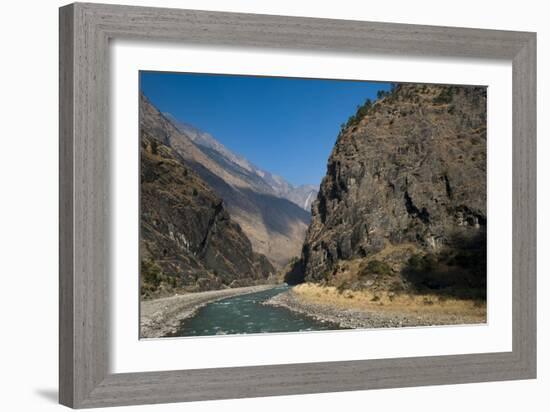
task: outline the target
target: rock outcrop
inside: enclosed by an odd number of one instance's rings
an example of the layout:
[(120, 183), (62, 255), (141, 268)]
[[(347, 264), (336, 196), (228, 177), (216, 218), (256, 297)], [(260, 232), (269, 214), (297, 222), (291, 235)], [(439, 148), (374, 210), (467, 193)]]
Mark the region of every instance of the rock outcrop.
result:
[(250, 285), (263, 282), (276, 271), (266, 257), (253, 251), (251, 243), (240, 227), (230, 216), (223, 201), (212, 189), (169, 145), (166, 139), (168, 123), (159, 118), (142, 116), (140, 126), (141, 219), (140, 252), (142, 263), (142, 295), (151, 295), (160, 287), (180, 287), (190, 290), (207, 290)]
[[(419, 279), (422, 285), (442, 289), (460, 282), (462, 287), (485, 288), (486, 203), (486, 89), (482, 87), (452, 87), (429, 85), (399, 85), (387, 94), (382, 93), (379, 99), (360, 108), (341, 131), (328, 162), (327, 173), (322, 182), (318, 196), (312, 207), (312, 221), (307, 232), (300, 261), (286, 278), (294, 284), (303, 281), (328, 282), (342, 270), (342, 262), (359, 262), (365, 275), (369, 272), (366, 263), (376, 258), (379, 272), (393, 273), (396, 281), (405, 287), (418, 280), (411, 274), (417, 270), (429, 272), (431, 266), (433, 275)], [(356, 277), (361, 286), (377, 284), (383, 276), (379, 273), (373, 277)]]

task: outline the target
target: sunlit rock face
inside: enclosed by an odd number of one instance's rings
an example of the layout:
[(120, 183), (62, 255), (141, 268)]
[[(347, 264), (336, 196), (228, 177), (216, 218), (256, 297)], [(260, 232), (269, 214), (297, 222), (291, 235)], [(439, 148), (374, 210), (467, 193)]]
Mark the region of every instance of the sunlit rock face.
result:
[[(484, 244), (487, 220), (486, 211), (486, 89), (482, 87), (452, 87), (429, 85), (401, 85), (362, 111), (362, 115), (342, 129), (328, 162), (327, 173), (322, 182), (318, 197), (312, 207), (312, 220), (307, 233), (299, 265), (294, 274), (295, 280), (320, 281), (329, 280), (338, 262), (369, 257), (377, 254), (392, 264), (406, 262), (411, 253), (439, 253), (449, 248), (467, 248), (470, 242)], [(393, 260), (390, 251), (401, 245), (411, 245), (408, 255)]]

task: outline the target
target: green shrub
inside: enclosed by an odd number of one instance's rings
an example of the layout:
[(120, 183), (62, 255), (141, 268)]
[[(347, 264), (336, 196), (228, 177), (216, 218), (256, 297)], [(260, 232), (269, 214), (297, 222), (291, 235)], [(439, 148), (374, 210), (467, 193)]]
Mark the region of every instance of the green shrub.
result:
[(178, 286), (177, 277), (164, 274), (161, 267), (157, 263), (150, 259), (143, 259), (140, 266), (141, 272), (141, 280), (140, 291), (143, 298), (151, 298), (161, 285), (169, 288), (174, 289)]
[(154, 139), (152, 139), (151, 142), (151, 150), (152, 154), (157, 155), (158, 153), (158, 142)]
[(380, 99), (385, 97), (391, 94), (391, 91), (389, 91), (379, 90), (377, 93), (377, 99)]
[(432, 272), (437, 264), (437, 259), (434, 255), (430, 254), (425, 255), (417, 254), (410, 257), (408, 261), (408, 265), (410, 269), (416, 272)]
[(412, 256), (411, 256), (408, 261), (408, 264), (411, 269), (417, 271), (421, 270), (422, 266), (422, 255), (416, 254)]
[(387, 263), (380, 261), (376, 260), (372, 260), (367, 264), (367, 269), (372, 273), (382, 275), (386, 275), (391, 273), (391, 269)]
[(433, 103), (438, 104), (448, 104), (452, 102), (455, 91), (453, 87), (446, 87), (440, 92), (438, 96), (437, 96), (433, 99)]
[(145, 259), (141, 261), (141, 270), (142, 282), (150, 285), (155, 287), (159, 286), (164, 276), (162, 270), (158, 264), (149, 259)]
[(370, 260), (367, 264), (359, 273), (360, 277), (372, 274), (379, 275), (387, 275), (391, 274), (391, 270), (390, 266), (386, 263), (378, 260)]
[(349, 117), (346, 123), (341, 125), (341, 130), (343, 130), (356, 125), (368, 114), (374, 103), (368, 98), (363, 105), (357, 106), (357, 110), (355, 114)]

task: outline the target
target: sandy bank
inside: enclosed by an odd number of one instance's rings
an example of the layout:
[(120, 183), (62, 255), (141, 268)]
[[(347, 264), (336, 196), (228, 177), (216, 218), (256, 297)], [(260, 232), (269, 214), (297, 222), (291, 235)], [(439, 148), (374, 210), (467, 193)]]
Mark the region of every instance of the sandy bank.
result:
[(200, 308), (211, 302), (234, 296), (262, 291), (276, 287), (278, 285), (259, 285), (254, 286), (193, 293), (178, 295), (170, 297), (151, 300), (141, 302), (140, 307), (140, 338), (159, 338), (176, 331), (179, 325), (182, 320), (191, 316)]
[(442, 303), (438, 306), (438, 302), (427, 304), (425, 308), (419, 307), (415, 302), (408, 307), (398, 304), (374, 302), (366, 305), (362, 302), (353, 301), (354, 297), (344, 296), (340, 299), (335, 299), (331, 292), (323, 292), (323, 296), (313, 295), (307, 288), (305, 293), (299, 289), (288, 291), (275, 296), (264, 304), (281, 307), (310, 316), (318, 320), (334, 322), (344, 328), (370, 328), (448, 325), (486, 323), (485, 307), (476, 308), (472, 307), (467, 309), (457, 305)]

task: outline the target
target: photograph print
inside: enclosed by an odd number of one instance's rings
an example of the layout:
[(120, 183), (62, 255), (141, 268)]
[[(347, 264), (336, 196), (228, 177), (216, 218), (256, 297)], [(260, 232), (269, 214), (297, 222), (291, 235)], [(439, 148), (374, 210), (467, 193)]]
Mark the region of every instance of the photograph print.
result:
[(487, 184), (487, 88), (483, 86), (406, 83), (142, 71), (139, 75), (140, 216), (139, 262), (140, 302), (140, 338), (155, 338), (475, 324), (486, 324), (487, 314)]

